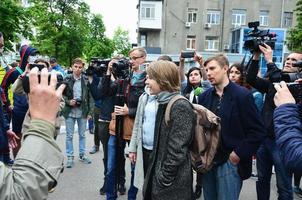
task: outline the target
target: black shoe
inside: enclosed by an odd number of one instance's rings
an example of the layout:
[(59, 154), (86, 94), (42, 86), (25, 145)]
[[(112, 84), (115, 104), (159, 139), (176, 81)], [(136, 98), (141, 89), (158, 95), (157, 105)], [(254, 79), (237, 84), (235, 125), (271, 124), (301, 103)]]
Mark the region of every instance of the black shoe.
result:
[(195, 199), (199, 199), (200, 198), (202, 193), (202, 189), (200, 188), (196, 188), (194, 193), (194, 197)]
[(105, 182), (104, 185), (100, 188), (99, 193), (100, 191), (100, 195), (105, 195), (106, 193)]
[(120, 184), (118, 187), (118, 192), (121, 194), (119, 195), (124, 195), (126, 192), (126, 188), (124, 184)]

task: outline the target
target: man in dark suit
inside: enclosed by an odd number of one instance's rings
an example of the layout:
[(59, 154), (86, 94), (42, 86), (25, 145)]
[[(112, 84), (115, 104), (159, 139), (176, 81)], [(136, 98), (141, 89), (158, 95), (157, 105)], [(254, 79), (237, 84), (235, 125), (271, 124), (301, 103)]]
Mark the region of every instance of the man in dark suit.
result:
[(228, 73), (229, 63), (227, 59), (224, 55), (218, 55), (208, 59), (204, 64), (207, 73), (208, 79), (213, 86), (199, 96), (199, 103), (213, 112), (221, 118), (221, 140), (216, 154), (214, 158), (214, 165), (212, 169), (203, 175), (203, 182), (204, 196), (205, 200), (222, 199), (230, 199), (235, 200), (239, 198), (242, 185), (242, 180), (249, 178), (251, 174), (252, 166), (252, 157), (256, 152), (265, 134), (265, 130), (251, 93), (246, 89), (231, 82), (228, 77)]

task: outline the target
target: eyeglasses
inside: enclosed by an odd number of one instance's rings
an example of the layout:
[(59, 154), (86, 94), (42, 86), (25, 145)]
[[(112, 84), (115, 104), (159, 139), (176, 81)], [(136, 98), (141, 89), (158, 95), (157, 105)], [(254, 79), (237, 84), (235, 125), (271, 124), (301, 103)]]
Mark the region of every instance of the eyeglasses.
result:
[(138, 57), (134, 56), (129, 58), (131, 58), (131, 60), (136, 60), (140, 58), (143, 58), (145, 56), (140, 56)]

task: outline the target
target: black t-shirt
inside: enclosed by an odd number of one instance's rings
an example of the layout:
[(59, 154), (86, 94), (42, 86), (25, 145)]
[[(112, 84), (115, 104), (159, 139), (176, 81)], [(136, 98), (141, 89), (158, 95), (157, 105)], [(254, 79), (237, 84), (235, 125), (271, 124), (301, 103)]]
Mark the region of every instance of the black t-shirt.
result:
[[(214, 166), (218, 166), (225, 163), (228, 159), (231, 152), (231, 151), (226, 149), (223, 145), (222, 137), (221, 134), (221, 130), (220, 133), (220, 139), (216, 154), (213, 160)], [(210, 109), (214, 114), (221, 118), (221, 114), (220, 109), (223, 102), (223, 94), (221, 97), (217, 94), (215, 90), (213, 90), (212, 97), (212, 103)]]

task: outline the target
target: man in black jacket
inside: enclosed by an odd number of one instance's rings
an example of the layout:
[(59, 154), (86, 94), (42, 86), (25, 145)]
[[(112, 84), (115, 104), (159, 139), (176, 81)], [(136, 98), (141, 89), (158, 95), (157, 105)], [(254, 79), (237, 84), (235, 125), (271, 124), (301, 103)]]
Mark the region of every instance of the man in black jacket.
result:
[[(296, 53), (291, 53), (287, 58), (282, 71), (278, 69), (272, 61), (272, 49), (267, 45), (263, 46), (259, 46), (261, 52), (254, 52), (253, 59), (247, 71), (247, 82), (261, 93), (266, 94), (262, 113), (266, 130), (267, 130), (268, 136), (260, 147), (257, 153), (257, 162), (258, 180), (256, 184), (258, 199), (268, 200), (270, 196), (270, 183), (272, 171), (272, 166), (274, 165), (276, 174), (279, 199), (284, 199), (288, 200), (293, 199), (291, 183), (291, 175), (285, 167), (280, 155), (280, 151), (275, 142), (275, 136), (273, 122), (273, 114), (275, 107), (274, 101), (273, 101), (276, 91), (272, 82), (277, 82), (281, 81), (281, 74), (284, 72), (290, 73), (291, 72), (297, 72), (297, 68), (292, 66), (294, 63), (302, 59), (302, 54)], [(259, 68), (259, 57), (262, 52), (267, 63), (268, 70), (267, 75), (268, 79), (264, 79), (257, 76)]]
[(256, 152), (261, 143), (265, 134), (264, 126), (257, 109), (252, 95), (247, 89), (231, 82), (228, 77), (229, 62), (225, 56), (221, 55), (217, 55), (207, 60), (204, 65), (206, 69), (208, 78), (213, 87), (207, 90), (199, 96), (198, 102), (221, 118), (221, 141), (213, 161), (214, 166), (211, 170), (203, 175), (202, 182), (205, 200), (220, 199), (230, 199), (234, 200), (239, 199), (242, 184), (242, 180), (250, 178), (252, 170), (252, 157)]

